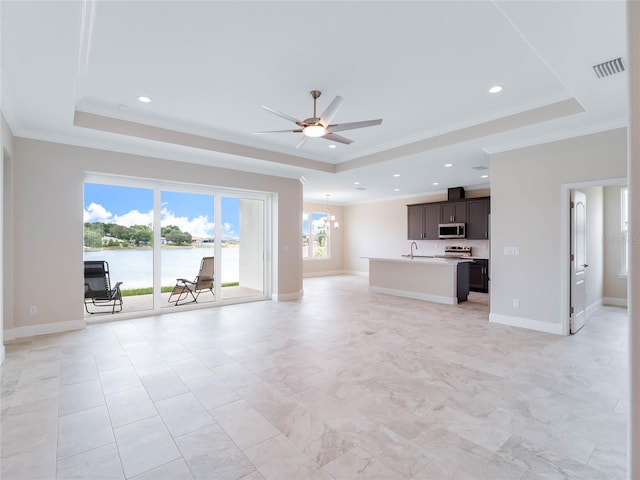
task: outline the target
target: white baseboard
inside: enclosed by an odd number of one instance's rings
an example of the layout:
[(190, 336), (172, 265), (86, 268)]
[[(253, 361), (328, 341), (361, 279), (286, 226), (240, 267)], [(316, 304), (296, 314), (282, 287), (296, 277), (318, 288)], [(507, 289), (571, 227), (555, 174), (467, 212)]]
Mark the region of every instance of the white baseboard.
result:
[(423, 293), (392, 289), (383, 287), (373, 286), (369, 286), (369, 290), (373, 292), (421, 300), (444, 304), (453, 305), (457, 305), (457, 299), (450, 297), (440, 296)]
[(341, 270), (336, 270), (338, 271), (331, 271), (311, 272), (305, 273), (303, 274), (303, 278), (317, 277), (330, 276), (343, 275), (346, 273), (345, 272)]
[(296, 300), (302, 297), (303, 295), (303, 289), (298, 292), (282, 294), (272, 294), (272, 300), (279, 302), (282, 301), (287, 301)]
[(14, 328), (4, 331), (4, 340), (7, 341), (13, 340), (19, 338), (56, 333), (60, 333), (69, 331), (82, 329), (86, 327), (86, 322), (83, 318), (82, 320), (77, 320), (44, 324), (34, 325)]
[(359, 276), (364, 277), (368, 277), (369, 275), (368, 271), (344, 271), (345, 276), (346, 275)]
[(603, 299), (599, 299), (591, 304), (592, 305), (587, 306), (586, 309), (585, 313), (587, 318), (591, 316), (594, 312), (596, 310), (601, 307), (603, 303)]
[(536, 320), (512, 316), (493, 313), (490, 313), (489, 318), (489, 322), (524, 328), (559, 335), (564, 335), (563, 329), (561, 323), (556, 323), (544, 322)]
[(628, 299), (626, 298), (604, 297), (603, 296), (602, 303), (603, 305), (607, 305), (623, 307), (628, 307)]

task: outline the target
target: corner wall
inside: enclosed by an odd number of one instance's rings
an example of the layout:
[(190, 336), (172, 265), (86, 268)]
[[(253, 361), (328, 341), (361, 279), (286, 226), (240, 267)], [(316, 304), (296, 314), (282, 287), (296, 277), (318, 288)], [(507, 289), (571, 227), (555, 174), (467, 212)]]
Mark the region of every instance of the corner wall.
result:
[[(259, 191), (277, 193), (274, 231), (273, 266), (273, 298), (296, 298), (302, 293), (300, 220), (302, 208), (302, 186), (297, 180), (120, 153), (20, 138), (16, 138), (14, 144), (14, 179), (13, 212), (16, 220), (13, 231), (14, 247), (11, 257), (16, 268), (12, 279), (14, 286), (14, 322), (12, 336), (20, 336), (81, 328), (84, 324), (82, 295), (83, 221), (83, 183), (86, 172)], [(29, 305), (37, 305), (39, 314), (29, 315)]]
[[(564, 333), (562, 326), (565, 315), (563, 294), (566, 290), (564, 275), (564, 255), (567, 226), (564, 221), (567, 217), (563, 196), (563, 186), (575, 183), (626, 178), (627, 148), (626, 128), (613, 130), (492, 155), (491, 160), (491, 185), (492, 197), (491, 233), (491, 321), (560, 334)], [(519, 247), (519, 256), (505, 255), (504, 247)], [(513, 299), (519, 299), (519, 307), (514, 307)]]
[(12, 174), (13, 136), (3, 113), (0, 111), (0, 184), (3, 188), (0, 192), (0, 287), (2, 293), (0, 300), (0, 324), (2, 328), (0, 332), (0, 365), (4, 359), (5, 355), (4, 340), (4, 329), (13, 327), (13, 301), (12, 297), (13, 285), (11, 281), (12, 265), (10, 251), (12, 245), (11, 238), (12, 217), (11, 210)]

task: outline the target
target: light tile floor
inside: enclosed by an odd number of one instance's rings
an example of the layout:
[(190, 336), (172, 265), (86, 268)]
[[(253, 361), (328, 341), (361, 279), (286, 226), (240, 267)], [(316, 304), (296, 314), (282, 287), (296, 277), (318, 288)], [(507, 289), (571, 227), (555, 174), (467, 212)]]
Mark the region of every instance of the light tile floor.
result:
[(369, 293), (366, 278), (344, 276), (305, 279), (305, 298), (291, 302), (263, 302), (176, 313), (134, 320), (90, 325), (85, 330), (21, 340), (7, 345), (7, 357), (2, 367), (1, 475), (3, 479), (315, 479), (625, 479), (626, 445), (626, 309), (601, 307), (577, 336), (562, 337), (488, 323), (487, 297), (476, 295), (458, 307)]

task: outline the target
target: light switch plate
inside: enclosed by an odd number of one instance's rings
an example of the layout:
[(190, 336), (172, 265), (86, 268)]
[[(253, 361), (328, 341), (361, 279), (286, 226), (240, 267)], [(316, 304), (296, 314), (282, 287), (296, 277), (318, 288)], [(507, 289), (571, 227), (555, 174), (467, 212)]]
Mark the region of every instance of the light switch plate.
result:
[(507, 246), (505, 246), (504, 249), (504, 255), (509, 255), (518, 256), (519, 254), (519, 247)]

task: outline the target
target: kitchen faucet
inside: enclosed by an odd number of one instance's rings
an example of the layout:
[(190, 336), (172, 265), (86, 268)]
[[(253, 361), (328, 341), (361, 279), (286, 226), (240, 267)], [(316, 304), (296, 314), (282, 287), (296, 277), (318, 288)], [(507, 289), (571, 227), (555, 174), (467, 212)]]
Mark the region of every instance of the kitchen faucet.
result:
[(418, 248), (418, 246), (416, 242), (414, 240), (411, 244), (410, 249), (410, 258), (413, 259), (413, 248), (415, 245), (416, 251)]

